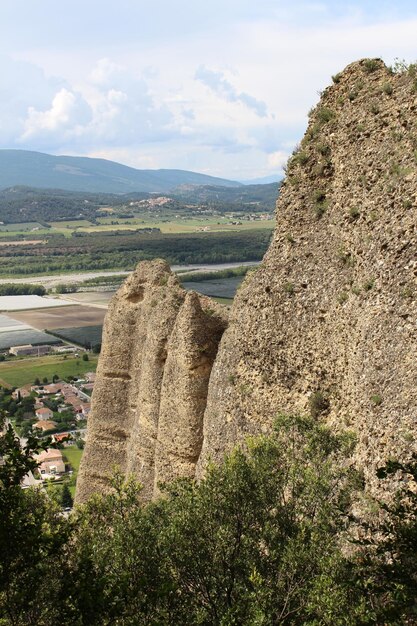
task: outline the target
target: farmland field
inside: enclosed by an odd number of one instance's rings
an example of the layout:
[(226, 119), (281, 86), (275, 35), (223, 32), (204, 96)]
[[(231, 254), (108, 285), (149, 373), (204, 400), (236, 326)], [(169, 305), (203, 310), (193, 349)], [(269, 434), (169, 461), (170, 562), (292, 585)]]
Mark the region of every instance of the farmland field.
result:
[(0, 314), (0, 333), (6, 332), (9, 333), (14, 331), (27, 330), (31, 330), (31, 328), (26, 324), (11, 318), (5, 315)]
[(59, 230), (65, 229), (69, 229), (74, 230), (80, 227), (87, 227), (92, 225), (91, 221), (85, 220), (70, 220), (66, 221), (62, 220), (63, 221), (48, 222), (51, 228)]
[(79, 327), (84, 326), (93, 326), (102, 325), (106, 310), (101, 308), (74, 304), (59, 309), (31, 310), (13, 313), (10, 317), (14, 319), (27, 324), (41, 330), (46, 329), (50, 330)]
[(50, 355), (42, 357), (34, 358), (26, 358), (13, 361), (0, 362), (0, 384), (19, 387), (32, 382), (37, 377), (41, 380), (46, 376), (50, 381), (55, 373), (61, 378), (65, 378), (69, 376), (81, 376), (87, 372), (96, 370), (98, 356), (93, 355), (89, 355), (89, 361), (84, 361), (80, 358), (69, 356), (65, 359), (63, 355)]
[(79, 229), (80, 232), (102, 232), (118, 230), (135, 230), (139, 228), (157, 228), (163, 233), (169, 234), (193, 233), (203, 229), (209, 232), (242, 231), (242, 230), (265, 229), (269, 228), (272, 230), (274, 226), (274, 220), (244, 221), (238, 224), (233, 224), (227, 219), (217, 216), (197, 219), (185, 219), (149, 220), (151, 219), (143, 220), (133, 219), (119, 220), (116, 224), (113, 218), (103, 218), (98, 225), (92, 225), (89, 227)]
[(60, 340), (50, 335), (35, 329), (29, 329), (25, 330), (19, 330), (7, 332), (0, 332), (0, 350), (4, 350), (13, 346), (17, 346), (30, 344), (35, 345), (39, 345), (55, 343), (59, 343)]
[(26, 235), (29, 231), (39, 235), (46, 235), (63, 234), (67, 239), (75, 231), (83, 233), (102, 233), (113, 231), (134, 230), (144, 228), (157, 228), (163, 233), (177, 234), (182, 233), (192, 233), (202, 229), (212, 232), (237, 231), (252, 229), (273, 229), (275, 222), (271, 219), (259, 219), (254, 221), (245, 219), (233, 224), (230, 217), (217, 215), (213, 216), (189, 217), (175, 217), (171, 215), (165, 219), (160, 216), (155, 217), (146, 214), (135, 216), (131, 218), (118, 218), (117, 216), (98, 218), (95, 223), (85, 220), (52, 221), (47, 223), (47, 228), (36, 222), (20, 223), (14, 223), (0, 226), (0, 236), (6, 237), (20, 235)]
[(79, 292), (70, 294), (65, 297), (85, 305), (89, 305), (102, 306), (107, 307), (108, 304), (111, 298), (117, 291), (113, 290), (111, 291), (99, 291)]
[(0, 225), (0, 233), (6, 233), (11, 232), (15, 233), (18, 231), (22, 232), (29, 231), (36, 229), (36, 233), (39, 230), (44, 230), (44, 227), (40, 223), (36, 222), (22, 222), (20, 223)]
[(91, 348), (97, 344), (101, 343), (103, 325), (96, 325), (94, 326), (87, 326), (68, 328), (59, 328), (52, 331), (55, 335), (63, 340), (71, 343), (73, 342), (86, 348)]
[(15, 311), (22, 310), (39, 309), (57, 307), (65, 307), (68, 303), (63, 299), (49, 298), (36, 295), (13, 295), (9, 296), (0, 296), (0, 311)]

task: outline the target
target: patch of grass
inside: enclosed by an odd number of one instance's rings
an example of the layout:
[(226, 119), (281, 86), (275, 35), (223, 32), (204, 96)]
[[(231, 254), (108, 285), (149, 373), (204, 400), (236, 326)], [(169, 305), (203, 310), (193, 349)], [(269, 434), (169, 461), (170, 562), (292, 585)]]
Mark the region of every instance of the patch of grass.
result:
[(215, 297), (212, 296), (212, 299), (220, 304), (228, 306), (231, 306), (233, 302), (233, 298), (229, 298)]
[(70, 464), (73, 471), (69, 484), (69, 487), (72, 497), (75, 498), (76, 484), (78, 473), (83, 451), (76, 446), (72, 446), (63, 449), (62, 451), (64, 459)]
[(78, 448), (79, 447), (75, 446), (66, 447), (62, 449), (63, 456), (65, 459), (71, 466), (74, 472), (78, 472), (83, 452), (84, 451)]
[(315, 214), (318, 219), (321, 218), (327, 209), (328, 205), (328, 202), (326, 198), (326, 192), (319, 189), (314, 192), (312, 198), (313, 201)]
[(400, 294), (403, 299), (409, 299), (413, 298), (414, 294), (414, 290), (412, 286), (407, 286), (402, 289), (401, 294)]
[(338, 250), (338, 258), (341, 262), (341, 263), (347, 267), (353, 267), (355, 263), (355, 259), (351, 252), (347, 251), (342, 248)]
[(0, 378), (5, 381), (8, 385), (15, 387), (20, 387), (26, 384), (32, 383), (36, 377), (41, 380), (46, 376), (50, 382), (54, 374), (58, 375), (60, 379), (70, 376), (81, 376), (89, 371), (95, 371), (97, 364), (98, 357), (94, 355), (89, 355), (89, 361), (84, 361), (80, 358), (69, 356), (65, 360), (63, 355), (57, 356), (53, 355), (44, 357), (16, 360), (12, 362), (8, 361), (0, 363)]
[(246, 396), (251, 395), (252, 391), (252, 389), (250, 385), (246, 384), (241, 384), (239, 387), (239, 391), (242, 396)]
[(340, 72), (332, 76), (332, 80), (334, 84), (338, 84), (340, 82), (342, 75), (342, 73)]
[(391, 84), (387, 82), (383, 84), (382, 88), (382, 92), (389, 96), (392, 95), (393, 91), (393, 88)]
[(330, 146), (327, 144), (323, 143), (319, 143), (318, 145), (317, 143), (317, 149), (319, 153), (323, 156), (330, 156), (331, 150)]
[(374, 394), (376, 395), (372, 395), (370, 399), (372, 403), (376, 406), (380, 406), (382, 403), (382, 397), (378, 394)]
[(342, 304), (346, 303), (349, 297), (347, 292), (345, 291), (344, 291), (339, 294), (338, 299), (339, 304), (344, 305)]
[(359, 208), (355, 206), (356, 207), (351, 207), (349, 210), (349, 215), (352, 221), (354, 221), (358, 219), (360, 215), (360, 213)]
[(366, 280), (363, 285), (363, 289), (366, 291), (369, 291), (373, 289), (375, 282), (376, 281), (372, 278), (370, 278)]
[(293, 283), (289, 282), (285, 282), (283, 285), (283, 291), (289, 295), (293, 295), (295, 292), (295, 288)]
[(300, 151), (294, 155), (291, 160), (291, 165), (299, 165), (303, 166), (304, 165), (308, 162), (309, 158), (308, 154), (304, 151)]

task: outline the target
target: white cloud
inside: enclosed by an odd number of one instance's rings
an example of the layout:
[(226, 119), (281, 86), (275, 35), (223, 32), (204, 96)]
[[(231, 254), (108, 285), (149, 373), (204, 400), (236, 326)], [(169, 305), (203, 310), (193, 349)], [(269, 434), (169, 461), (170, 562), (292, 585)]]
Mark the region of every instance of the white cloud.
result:
[(267, 117), (268, 113), (266, 104), (247, 93), (241, 92), (235, 88), (231, 82), (227, 80), (222, 72), (217, 72), (209, 69), (202, 65), (197, 70), (194, 77), (200, 81), (220, 97), (229, 102), (239, 102), (251, 110), (260, 117)]
[(269, 169), (274, 170), (282, 170), (288, 160), (289, 154), (282, 151), (277, 151), (268, 155), (267, 163)]
[(24, 130), (20, 138), (21, 141), (29, 140), (34, 137), (48, 133), (64, 132), (70, 129), (74, 132), (78, 128), (80, 124), (86, 120), (87, 106), (79, 96), (63, 87), (54, 97), (52, 101), (51, 108), (45, 111), (38, 111), (33, 107), (29, 107), (27, 117), (24, 123)]

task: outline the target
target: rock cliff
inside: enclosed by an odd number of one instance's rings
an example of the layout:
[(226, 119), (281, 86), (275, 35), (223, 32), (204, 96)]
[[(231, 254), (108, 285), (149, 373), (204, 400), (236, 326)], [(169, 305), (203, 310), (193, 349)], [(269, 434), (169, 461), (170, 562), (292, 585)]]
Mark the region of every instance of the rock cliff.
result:
[(371, 487), (375, 468), (391, 456), (407, 458), (416, 447), (416, 397), (415, 340), (417, 160), (417, 78), (413, 68), (394, 74), (379, 60), (362, 60), (347, 67), (323, 93), (319, 105), (311, 112), (308, 129), (298, 150), (289, 161), (276, 212), (277, 223), (274, 238), (260, 268), (247, 277), (234, 302), (227, 330), (222, 334), (226, 324), (218, 308), (208, 315), (201, 296), (185, 294), (163, 263), (141, 264), (113, 300), (107, 318), (86, 452), (81, 471), (78, 499), (104, 486), (104, 471), (114, 461), (127, 471), (132, 471), (144, 482), (146, 498), (156, 493), (156, 482), (178, 475), (201, 475), (209, 459), (219, 461), (226, 451), (248, 433), (268, 432), (277, 413), (310, 413), (337, 427), (356, 431), (358, 439), (354, 462), (363, 469)]

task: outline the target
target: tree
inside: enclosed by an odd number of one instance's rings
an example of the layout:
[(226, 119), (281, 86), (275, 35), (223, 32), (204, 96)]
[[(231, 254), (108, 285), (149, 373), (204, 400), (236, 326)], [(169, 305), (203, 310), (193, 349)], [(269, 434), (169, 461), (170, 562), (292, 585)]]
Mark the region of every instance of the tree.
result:
[(58, 381), (59, 380), (59, 376), (56, 374), (54, 374), (52, 378), (52, 382), (54, 383)]
[(411, 461), (404, 463), (392, 460), (376, 471), (379, 480), (396, 479), (402, 487), (390, 503), (378, 501), (380, 516), (369, 523), (361, 523), (365, 536), (360, 543), (361, 549), (354, 564), (358, 581), (369, 598), (369, 603), (373, 606), (379, 623), (400, 624), (415, 624), (417, 612), (417, 454), (413, 453)]
[(82, 360), (85, 361), (89, 361), (89, 357), (87, 353), (85, 353), (87, 352), (83, 353)]
[(37, 376), (34, 381), (34, 385), (37, 386), (38, 386), (42, 383), (40, 383), (40, 380)]
[[(29, 489), (23, 490), (20, 485), (23, 477), (38, 466), (32, 455), (37, 451), (51, 445), (50, 441), (40, 441), (32, 436), (28, 437), (26, 444), (22, 447), (9, 424), (0, 438), (0, 452), (3, 462), (0, 466), (0, 623), (12, 626), (51, 626), (59, 617), (56, 610), (59, 605), (58, 595), (62, 587), (60, 579), (55, 577), (61, 559), (62, 549), (69, 537), (69, 526), (46, 496), (37, 490)], [(1, 420), (3, 425), (6, 417), (2, 415)]]
[(45, 375), (42, 380), (44, 384), (47, 384), (48, 383), (48, 379)]
[(338, 464), (352, 444), (351, 438), (332, 435), (329, 430), (307, 418), (280, 418), (272, 436), (253, 439), (248, 442), (246, 451), (235, 450), (220, 467), (212, 467), (200, 486), (184, 481), (168, 488), (169, 497), (164, 503), (170, 513), (166, 553), (178, 584), (184, 616), (192, 616), (191, 623), (271, 624), (345, 623), (346, 615), (351, 615), (352, 625), (362, 607), (360, 601), (352, 602), (355, 592), (343, 583), (348, 565), (339, 551), (338, 536), (348, 525), (348, 511), (353, 488), (359, 486), (358, 477)]
[(62, 508), (72, 508), (73, 504), (73, 499), (67, 483), (64, 483), (61, 496), (61, 504)]

